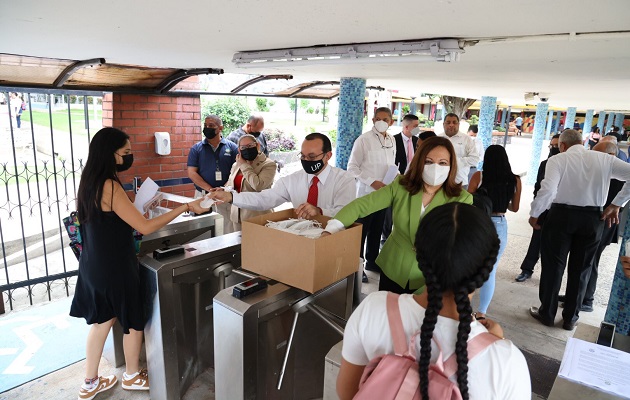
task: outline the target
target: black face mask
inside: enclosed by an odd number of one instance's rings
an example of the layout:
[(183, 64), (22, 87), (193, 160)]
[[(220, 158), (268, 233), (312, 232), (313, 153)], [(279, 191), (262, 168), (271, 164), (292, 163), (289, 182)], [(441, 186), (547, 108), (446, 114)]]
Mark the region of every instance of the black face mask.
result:
[(205, 127), (203, 130), (204, 137), (205, 136), (208, 140), (212, 140), (217, 135), (217, 131), (216, 128), (209, 128)]
[(121, 156), (123, 160), (123, 164), (116, 164), (116, 169), (118, 172), (122, 172), (127, 170), (132, 166), (133, 162), (133, 154), (127, 154)]
[(549, 157), (556, 155), (560, 153), (560, 151), (559, 147), (551, 147), (549, 153)]
[(250, 134), (254, 136), (256, 138), (258, 138), (260, 136), (261, 132), (250, 132)]
[(321, 170), (322, 170), (324, 166), (324, 162), (323, 159), (321, 160), (313, 161), (305, 160), (301, 160), (301, 163), (303, 168), (307, 174), (315, 174)]
[(258, 148), (255, 147), (251, 148), (241, 149), (240, 152), (242, 158), (247, 161), (253, 161), (258, 155)]

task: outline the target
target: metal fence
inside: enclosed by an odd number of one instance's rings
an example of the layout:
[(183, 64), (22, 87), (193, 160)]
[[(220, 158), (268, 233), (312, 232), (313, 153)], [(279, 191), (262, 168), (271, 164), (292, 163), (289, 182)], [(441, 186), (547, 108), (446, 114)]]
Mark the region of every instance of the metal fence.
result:
[(61, 220), (75, 209), (75, 198), (84, 162), (87, 158), (91, 131), (101, 128), (100, 108), (95, 97), (88, 97), (88, 92), (82, 95), (51, 91), (44, 93), (28, 93), (17, 90), (25, 102), (22, 108), (22, 100), (6, 91), (0, 113), (0, 241), (2, 245), (2, 256), (0, 264), (0, 293), (2, 297), (0, 314), (6, 303), (10, 310), (59, 297), (68, 296), (73, 293), (79, 263), (68, 246), (68, 238)]

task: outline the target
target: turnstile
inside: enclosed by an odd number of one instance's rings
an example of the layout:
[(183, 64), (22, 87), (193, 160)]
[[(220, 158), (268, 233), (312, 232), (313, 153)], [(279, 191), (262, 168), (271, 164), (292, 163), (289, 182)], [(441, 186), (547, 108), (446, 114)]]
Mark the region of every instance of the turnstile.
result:
[[(330, 348), (342, 338), (339, 328), (332, 329), (322, 321), (321, 316), (325, 315), (327, 320), (336, 319), (342, 324), (351, 315), (354, 277), (351, 276), (312, 296), (301, 290), (270, 280), (268, 288), (241, 299), (232, 296), (232, 287), (218, 293), (214, 300), (214, 316), (215, 392), (217, 400), (264, 399), (309, 399), (322, 397), (324, 375), (325, 357)], [(333, 322), (328, 322), (332, 327), (337, 325)]]
[(227, 285), (234, 285), (247, 278), (229, 272), (241, 266), (241, 243), (240, 232), (238, 232), (184, 245), (185, 254), (161, 260), (148, 256), (141, 259), (141, 280), (146, 283), (147, 310), (149, 318), (145, 328), (145, 344), (147, 356), (147, 364), (151, 380), (151, 398), (155, 400), (168, 399), (180, 399), (196, 377), (206, 369), (214, 365), (213, 338), (213, 297)]

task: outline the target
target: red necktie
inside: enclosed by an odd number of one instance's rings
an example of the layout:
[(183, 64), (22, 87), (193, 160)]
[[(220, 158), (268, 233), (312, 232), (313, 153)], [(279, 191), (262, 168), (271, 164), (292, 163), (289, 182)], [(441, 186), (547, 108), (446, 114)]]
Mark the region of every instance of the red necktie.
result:
[(318, 184), (319, 180), (315, 175), (312, 180), (311, 185), (309, 189), (307, 200), (307, 204), (308, 203), (316, 207), (317, 207), (318, 195)]

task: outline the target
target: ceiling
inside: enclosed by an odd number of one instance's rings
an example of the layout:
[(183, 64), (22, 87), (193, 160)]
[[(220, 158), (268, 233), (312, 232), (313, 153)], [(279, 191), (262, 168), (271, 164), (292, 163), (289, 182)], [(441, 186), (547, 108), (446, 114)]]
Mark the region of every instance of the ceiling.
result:
[[(380, 86), (408, 96), (435, 93), (466, 97), (496, 96), (502, 105), (522, 105), (524, 92), (547, 92), (551, 106), (601, 109), (619, 111), (630, 110), (630, 2), (626, 0), (576, 2), (571, 0), (533, 1), (472, 2), (465, 0), (440, 0), (390, 3), (372, 0), (318, 0), (313, 2), (244, 0), (225, 1), (189, 0), (181, 3), (163, 0), (110, 1), (97, 3), (74, 0), (41, 1), (40, 0), (0, 1), (0, 53), (73, 60), (104, 58), (110, 63), (174, 69), (221, 68), (226, 72), (252, 74), (292, 74), (297, 83), (309, 80), (336, 81), (343, 77), (364, 77), (369, 86)], [(466, 47), (459, 62), (374, 62), (343, 64), (315, 64), (240, 69), (232, 63), (233, 54), (240, 51), (275, 49), (320, 45), (414, 40), (431, 38), (454, 38), (472, 41), (476, 45)], [(500, 42), (495, 38), (510, 38)]]

